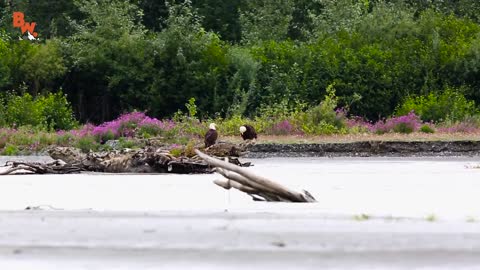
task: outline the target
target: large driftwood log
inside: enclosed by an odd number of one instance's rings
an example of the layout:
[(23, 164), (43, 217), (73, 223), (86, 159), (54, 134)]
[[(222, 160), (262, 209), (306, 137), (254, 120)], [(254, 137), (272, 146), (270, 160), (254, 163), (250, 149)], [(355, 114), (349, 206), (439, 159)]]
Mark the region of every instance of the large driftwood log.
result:
[(195, 151), (197, 155), (206, 161), (209, 165), (214, 166), (216, 171), (228, 179), (227, 181), (215, 180), (214, 183), (226, 189), (235, 188), (248, 194), (255, 200), (272, 201), (299, 202), (316, 202), (315, 198), (307, 191), (304, 190), (302, 193), (291, 190), (279, 184), (264, 177), (254, 174), (250, 171), (240, 167), (218, 159), (209, 156), (196, 149)]

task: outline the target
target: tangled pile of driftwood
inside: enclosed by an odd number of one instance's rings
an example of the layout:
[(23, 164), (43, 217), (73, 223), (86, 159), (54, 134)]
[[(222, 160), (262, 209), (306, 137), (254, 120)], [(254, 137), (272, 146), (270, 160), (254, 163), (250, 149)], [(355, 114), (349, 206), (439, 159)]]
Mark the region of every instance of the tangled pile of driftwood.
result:
[[(7, 162), (4, 166), (8, 168), (0, 174), (25, 173), (48, 174), (60, 174), (77, 173), (83, 171), (117, 173), (173, 173), (182, 174), (205, 173), (212, 173), (214, 169), (198, 156), (189, 157), (185, 156), (176, 157), (170, 154), (169, 150), (166, 148), (152, 146), (137, 150), (129, 149), (115, 150), (103, 152), (97, 152), (83, 153), (80, 149), (72, 147), (52, 147), (46, 151), (54, 161), (49, 163), (27, 162)], [(223, 157), (228, 156), (231, 163), (240, 166), (250, 166), (250, 163), (241, 163), (238, 158), (245, 153), (246, 145), (240, 145), (225, 143), (221, 143), (204, 150), (212, 156)]]
[[(314, 198), (307, 190), (302, 193), (293, 191), (263, 177), (254, 174), (250, 171), (243, 168), (252, 165), (248, 163), (241, 163), (237, 157), (245, 153), (245, 146), (240, 145), (218, 144), (213, 147), (205, 149), (205, 153), (195, 150), (196, 155), (192, 157), (174, 157), (165, 149), (154, 147), (149, 147), (137, 150), (125, 149), (116, 151), (83, 153), (79, 149), (71, 147), (54, 147), (48, 150), (49, 155), (55, 160), (49, 163), (27, 162), (8, 162), (4, 165), (8, 169), (1, 171), (0, 175), (24, 173), (45, 174), (59, 174), (78, 173), (84, 171), (118, 173), (178, 173), (183, 174), (190, 173), (211, 173), (216, 172), (224, 176), (228, 180), (215, 180), (214, 183), (226, 189), (235, 188), (250, 195), (254, 200), (265, 201), (310, 202), (315, 202)], [(222, 161), (220, 157), (224, 157), (228, 161)]]

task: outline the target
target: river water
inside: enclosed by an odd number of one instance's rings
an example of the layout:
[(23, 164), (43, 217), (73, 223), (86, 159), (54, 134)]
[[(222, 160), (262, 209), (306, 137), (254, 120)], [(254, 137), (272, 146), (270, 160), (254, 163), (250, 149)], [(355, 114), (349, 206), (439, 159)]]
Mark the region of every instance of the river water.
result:
[[(0, 177), (0, 210), (19, 210), (32, 206), (70, 210), (89, 209), (104, 211), (191, 211), (232, 210), (253, 211), (322, 213), (326, 215), (357, 215), (446, 219), (480, 219), (480, 169), (472, 168), (480, 162), (479, 158), (448, 158), (282, 158), (250, 159), (255, 165), (249, 169), (295, 190), (305, 189), (315, 196), (319, 203), (311, 204), (263, 203), (252, 201), (250, 197), (235, 190), (225, 191), (211, 182), (222, 177), (216, 174), (200, 175), (167, 175), (106, 174), (92, 173), (68, 175), (17, 175)], [(47, 160), (41, 157), (29, 157), (35, 160)], [(2, 157), (1, 163), (12, 158)]]
[[(102, 174), (96, 173), (65, 175), (13, 175), (0, 177), (0, 269), (18, 270), (61, 269), (199, 269), (350, 269), (480, 269), (480, 169), (472, 168), (480, 162), (477, 158), (273, 158), (245, 160), (254, 162), (253, 171), (294, 189), (306, 189), (317, 198), (318, 203), (303, 204), (253, 202), (249, 196), (234, 190), (226, 191), (212, 183), (219, 175), (169, 175)], [(27, 157), (31, 161), (39, 160), (48, 161), (45, 157)], [(14, 158), (2, 156), (0, 163)], [(26, 206), (35, 210), (25, 211)]]

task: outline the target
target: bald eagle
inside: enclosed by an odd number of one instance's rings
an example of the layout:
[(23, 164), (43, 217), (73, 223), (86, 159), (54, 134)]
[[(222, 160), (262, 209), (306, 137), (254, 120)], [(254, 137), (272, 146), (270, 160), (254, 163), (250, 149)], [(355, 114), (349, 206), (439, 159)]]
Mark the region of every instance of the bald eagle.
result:
[(216, 124), (212, 123), (209, 125), (209, 129), (205, 135), (205, 146), (206, 148), (215, 144), (218, 137), (218, 133), (216, 130)]
[(247, 140), (257, 139), (257, 134), (253, 126), (246, 124), (240, 127), (240, 132), (243, 139), (243, 140)]

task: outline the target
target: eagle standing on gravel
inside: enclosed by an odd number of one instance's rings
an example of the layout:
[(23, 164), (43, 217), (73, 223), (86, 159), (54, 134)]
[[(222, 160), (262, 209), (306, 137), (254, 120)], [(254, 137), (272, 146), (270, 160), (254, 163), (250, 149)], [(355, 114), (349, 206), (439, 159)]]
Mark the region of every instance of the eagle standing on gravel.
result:
[(209, 125), (209, 129), (205, 135), (205, 146), (206, 148), (211, 146), (215, 144), (218, 137), (218, 133), (216, 130), (216, 124), (212, 123)]
[(257, 139), (257, 134), (253, 126), (246, 124), (240, 127), (240, 132), (243, 139), (244, 140), (248, 140)]

